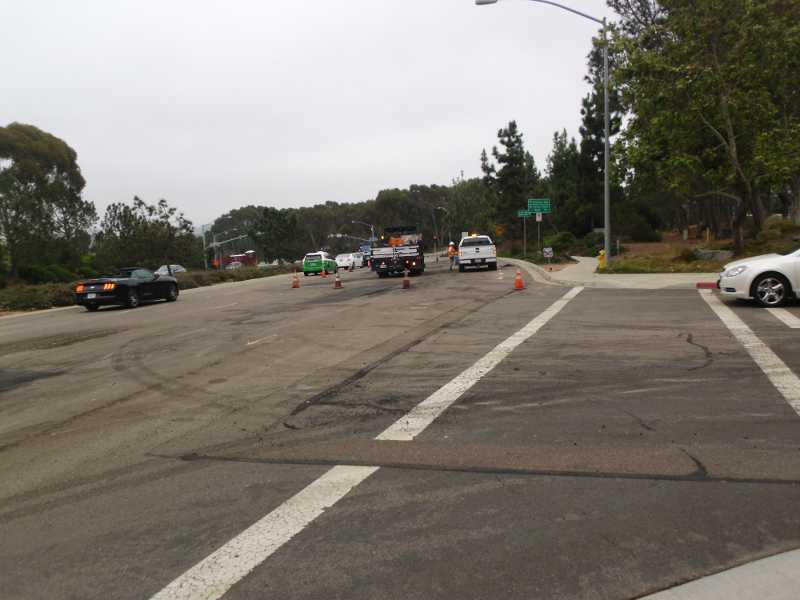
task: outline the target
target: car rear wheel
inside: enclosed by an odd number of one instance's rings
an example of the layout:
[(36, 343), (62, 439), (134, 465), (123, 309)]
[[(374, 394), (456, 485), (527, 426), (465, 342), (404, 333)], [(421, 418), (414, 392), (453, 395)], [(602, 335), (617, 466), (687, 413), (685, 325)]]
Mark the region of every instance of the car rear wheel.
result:
[(90, 312), (95, 312), (99, 309), (99, 305), (93, 304), (87, 304), (86, 306), (85, 304), (85, 309)]
[(783, 277), (776, 274), (765, 274), (756, 279), (754, 286), (754, 292), (753, 296), (760, 305), (766, 307), (777, 307), (784, 304), (789, 294), (789, 282)]
[(179, 291), (176, 285), (173, 284), (169, 286), (166, 296), (166, 300), (169, 302), (173, 302), (177, 300), (179, 293)]
[(140, 302), (138, 292), (134, 289), (129, 290), (125, 305), (128, 308), (135, 308), (139, 306)]

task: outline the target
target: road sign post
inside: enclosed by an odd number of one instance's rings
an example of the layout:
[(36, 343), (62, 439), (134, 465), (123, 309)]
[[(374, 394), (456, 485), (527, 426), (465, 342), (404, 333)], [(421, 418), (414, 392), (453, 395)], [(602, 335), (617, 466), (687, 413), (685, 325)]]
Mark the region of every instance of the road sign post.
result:
[(523, 258), (527, 258), (527, 218), (533, 215), (529, 210), (523, 209), (519, 209), (517, 215), (523, 219)]

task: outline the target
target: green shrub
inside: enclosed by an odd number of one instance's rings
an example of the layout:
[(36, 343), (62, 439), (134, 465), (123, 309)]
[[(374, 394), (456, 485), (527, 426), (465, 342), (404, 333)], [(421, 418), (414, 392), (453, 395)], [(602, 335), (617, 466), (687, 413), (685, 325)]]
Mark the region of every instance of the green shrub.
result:
[(681, 250), (677, 256), (672, 259), (675, 262), (680, 262), (689, 263), (698, 260), (698, 256), (694, 249), (686, 247)]
[(575, 246), (576, 240), (575, 236), (569, 232), (561, 232), (554, 235), (546, 237), (544, 240), (544, 247), (552, 247), (554, 254), (559, 255), (569, 253), (571, 249)]
[(61, 265), (52, 264), (50, 265), (33, 265), (20, 267), (19, 272), (20, 279), (28, 283), (33, 284), (52, 283), (59, 282), (64, 283), (72, 281), (76, 279), (76, 274), (70, 271)]
[(24, 310), (43, 309), (61, 306), (68, 306), (74, 303), (73, 289), (72, 284), (56, 283), (37, 285), (13, 285), (0, 290), (0, 307), (10, 310)]

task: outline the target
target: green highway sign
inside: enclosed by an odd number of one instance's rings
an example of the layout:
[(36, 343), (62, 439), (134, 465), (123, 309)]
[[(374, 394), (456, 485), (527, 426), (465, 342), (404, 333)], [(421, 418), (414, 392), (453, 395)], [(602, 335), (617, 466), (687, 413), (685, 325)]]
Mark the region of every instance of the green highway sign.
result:
[(522, 218), (526, 218), (530, 217), (534, 215), (534, 213), (529, 210), (523, 209), (519, 210), (518, 211), (517, 216)]
[(534, 199), (528, 199), (528, 211), (534, 213), (551, 213), (551, 203), (549, 198), (538, 198)]

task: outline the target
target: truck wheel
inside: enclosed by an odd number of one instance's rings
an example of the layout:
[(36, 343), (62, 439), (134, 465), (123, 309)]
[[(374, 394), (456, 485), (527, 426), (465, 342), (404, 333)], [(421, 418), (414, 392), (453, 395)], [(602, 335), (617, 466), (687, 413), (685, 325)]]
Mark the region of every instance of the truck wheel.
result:
[(490, 271), (496, 271), (497, 269), (497, 264), (496, 262), (494, 263), (490, 263), (489, 262), (488, 267)]
[(461, 273), (465, 272), (465, 266), (460, 264), (458, 268)]
[(95, 304), (88, 304), (84, 305), (86, 310), (90, 312), (95, 312), (99, 309), (99, 305)]

